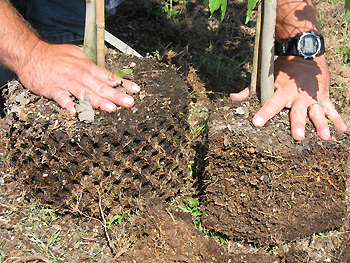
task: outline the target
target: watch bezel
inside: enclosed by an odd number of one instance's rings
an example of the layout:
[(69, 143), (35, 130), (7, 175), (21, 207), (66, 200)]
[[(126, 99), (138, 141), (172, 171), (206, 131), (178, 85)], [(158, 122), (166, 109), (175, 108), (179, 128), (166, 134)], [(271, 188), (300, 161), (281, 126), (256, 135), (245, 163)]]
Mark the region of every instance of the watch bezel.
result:
[[(312, 58), (314, 59), (319, 53), (320, 55), (321, 45), (321, 41), (320, 36), (316, 34), (312, 31), (307, 31), (309, 32), (303, 32), (303, 33), (300, 37), (298, 41), (298, 46), (297, 44), (298, 52), (301, 53), (299, 54), (305, 58), (303, 59), (308, 59)], [(312, 36), (315, 40), (316, 38), (317, 44), (317, 48), (316, 52), (315, 52), (311, 55), (307, 55), (307, 54), (303, 52), (302, 47), (303, 39), (308, 36)]]

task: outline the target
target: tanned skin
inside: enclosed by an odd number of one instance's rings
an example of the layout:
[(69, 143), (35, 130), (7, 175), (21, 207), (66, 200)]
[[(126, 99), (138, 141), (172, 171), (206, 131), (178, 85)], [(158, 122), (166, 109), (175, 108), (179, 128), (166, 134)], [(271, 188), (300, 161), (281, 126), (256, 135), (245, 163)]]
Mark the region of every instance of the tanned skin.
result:
[[(305, 126), (308, 115), (315, 126), (319, 137), (324, 140), (330, 139), (330, 132), (327, 120), (326, 118), (330, 119), (339, 131), (346, 131), (347, 127), (345, 123), (337, 112), (329, 97), (330, 76), (327, 64), (324, 55), (320, 55), (311, 60), (306, 60), (298, 56), (289, 56), (279, 57), (275, 62), (275, 92), (271, 99), (257, 112), (253, 119), (253, 124), (258, 127), (264, 126), (268, 120), (277, 114), (284, 108), (290, 108), (291, 135), (296, 140), (303, 140), (305, 137)], [(294, 37), (308, 31), (313, 31), (320, 34), (313, 8), (312, 1), (308, 0), (277, 0), (276, 39), (284, 39)], [(242, 100), (249, 96), (249, 87), (238, 94), (230, 94), (232, 100)], [(316, 102), (321, 103), (323, 107), (311, 107), (308, 112), (308, 107)]]
[(133, 97), (119, 91), (113, 87), (121, 83), (128, 93), (136, 93), (140, 90), (139, 86), (132, 82), (121, 78), (96, 65), (90, 61), (79, 47), (72, 45), (56, 45), (47, 43), (39, 38), (17, 11), (6, 0), (0, 0), (0, 39), (2, 40), (0, 44), (0, 63), (16, 73), (24, 87), (34, 93), (56, 101), (61, 107), (66, 108), (69, 113), (75, 114), (74, 104), (71, 98), (72, 95), (79, 99), (83, 99), (85, 92), (89, 96), (93, 107), (99, 108), (111, 112), (116, 110), (116, 105), (127, 107), (131, 107), (134, 103)]

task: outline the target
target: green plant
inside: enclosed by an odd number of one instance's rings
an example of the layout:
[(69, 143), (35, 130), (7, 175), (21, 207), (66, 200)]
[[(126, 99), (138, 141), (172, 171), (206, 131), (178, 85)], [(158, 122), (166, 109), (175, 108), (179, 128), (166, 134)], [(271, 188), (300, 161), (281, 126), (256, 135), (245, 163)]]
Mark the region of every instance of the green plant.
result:
[(218, 238), (221, 244), (225, 244), (226, 243), (226, 239), (215, 231), (211, 229), (205, 228), (202, 224), (202, 213), (200, 209), (200, 205), (198, 200), (196, 199), (184, 199), (184, 201), (186, 205), (185, 206), (181, 205), (176, 206), (183, 211), (192, 215), (194, 225), (206, 234), (211, 236), (214, 238)]
[[(350, 21), (350, 0), (345, 0), (346, 17), (346, 20), (349, 21)], [(334, 3), (336, 3), (340, 1), (341, 0), (334, 0)]]
[(194, 135), (192, 137), (191, 140), (192, 141), (203, 131), (207, 128), (208, 119), (207, 119), (203, 121), (199, 124), (199, 125), (193, 128), (192, 129), (190, 133)]
[(176, 20), (176, 19), (180, 12), (177, 10), (173, 8), (173, 0), (169, 0), (165, 2), (163, 7), (162, 8), (162, 12), (166, 14), (167, 18), (171, 20)]
[(1, 152), (0, 157), (0, 164), (6, 164), (7, 159)]
[(0, 243), (0, 263), (3, 263), (6, 257), (6, 253), (3, 251), (3, 247), (5, 247), (8, 241), (4, 240), (1, 240)]
[(106, 224), (108, 227), (112, 225), (113, 224), (120, 224), (124, 222), (127, 217), (133, 217), (133, 215), (125, 214), (121, 215), (120, 214), (113, 216), (111, 220), (107, 222), (106, 223)]
[(119, 77), (124, 78), (125, 75), (130, 74), (132, 73), (132, 69), (128, 68), (126, 68), (121, 70), (120, 70), (114, 73), (115, 75)]
[[(223, 21), (226, 12), (227, 6), (227, 0), (204, 0), (204, 4), (205, 6), (209, 6), (211, 14), (212, 13), (213, 14), (216, 10), (221, 9), (221, 21)], [(252, 15), (252, 12), (256, 6), (256, 4), (260, 1), (258, 0), (247, 0), (247, 8), (246, 23), (248, 23), (249, 22)], [(346, 18), (347, 21), (350, 21), (350, 0), (345, 0)], [(334, 0), (335, 3), (341, 1), (339, 0)]]
[(341, 46), (339, 49), (343, 56), (344, 57), (343, 60), (344, 63), (348, 63), (350, 58), (350, 48), (348, 47)]
[(204, 0), (204, 5), (208, 7), (208, 5), (211, 13), (212, 15), (216, 10), (220, 9), (221, 11), (221, 23), (223, 20), (226, 12), (227, 6), (227, 0)]

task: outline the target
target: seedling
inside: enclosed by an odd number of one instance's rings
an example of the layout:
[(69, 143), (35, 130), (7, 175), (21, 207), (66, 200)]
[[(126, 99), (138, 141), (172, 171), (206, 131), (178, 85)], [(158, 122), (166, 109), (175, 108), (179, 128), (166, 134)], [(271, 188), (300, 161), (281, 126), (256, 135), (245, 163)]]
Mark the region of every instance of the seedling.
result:
[(169, 2), (166, 2), (163, 7), (162, 10), (167, 16), (168, 19), (175, 20), (179, 13), (179, 11), (173, 8), (173, 0), (169, 0)]
[(118, 214), (118, 215), (113, 216), (111, 220), (107, 222), (106, 223), (106, 224), (109, 228), (112, 224), (120, 224), (124, 222), (126, 217), (128, 216), (126, 214), (122, 215)]
[(125, 75), (130, 74), (134, 71), (131, 70), (133, 69), (127, 68), (120, 70), (114, 73), (115, 75), (119, 77), (124, 78)]
[(194, 135), (192, 137), (191, 140), (192, 141), (199, 136), (199, 134), (207, 128), (208, 119), (207, 119), (203, 121), (202, 121), (199, 126), (193, 128), (190, 133)]
[(180, 205), (176, 206), (183, 211), (192, 215), (194, 225), (206, 234), (211, 236), (214, 238), (218, 238), (221, 244), (225, 244), (226, 243), (226, 239), (224, 237), (213, 230), (206, 228), (202, 225), (202, 221), (201, 216), (202, 218), (202, 213), (200, 209), (200, 205), (198, 200), (196, 199), (183, 199), (186, 204), (186, 206)]

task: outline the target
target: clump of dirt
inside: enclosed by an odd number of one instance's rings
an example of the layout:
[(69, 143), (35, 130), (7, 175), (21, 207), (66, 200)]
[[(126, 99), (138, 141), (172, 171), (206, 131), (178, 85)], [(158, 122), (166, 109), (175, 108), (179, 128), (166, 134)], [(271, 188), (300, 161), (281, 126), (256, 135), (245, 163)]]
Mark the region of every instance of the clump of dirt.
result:
[(187, 87), (182, 77), (173, 68), (150, 59), (138, 59), (115, 53), (110, 58), (109, 69), (113, 72), (132, 65), (132, 73), (130, 77), (142, 87), (141, 93), (135, 96), (136, 104), (132, 109), (119, 108), (114, 114), (96, 110), (95, 122), (91, 123), (79, 122), (77, 118), (68, 115), (53, 102), (30, 93), (18, 84), (10, 85), (7, 99), (10, 145), (9, 162), (15, 169), (16, 179), (31, 196), (59, 211), (77, 211), (97, 217), (103, 211), (108, 216), (122, 213), (126, 209), (141, 207), (143, 200), (159, 196), (164, 200), (191, 186), (188, 174), (193, 156), (189, 143), (188, 107), (189, 103)]
[(343, 133), (332, 130), (332, 138), (328, 141), (323, 141), (318, 138), (312, 125), (308, 123), (306, 139), (301, 142), (294, 141), (288, 133), (289, 129), (288, 112), (284, 111), (277, 116), (265, 127), (258, 129), (252, 125), (251, 119), (259, 108), (259, 104), (255, 98), (243, 103), (236, 103), (225, 100), (214, 104), (209, 124), (207, 163), (203, 196), (203, 224), (235, 239), (257, 243), (261, 245), (272, 244), (280, 244), (317, 233), (340, 228), (348, 217), (344, 198), (349, 162), (350, 139), (349, 132)]
[(252, 262), (249, 260), (258, 259), (262, 262), (277, 262), (277, 258), (271, 255), (259, 251), (251, 252), (235, 251), (235, 253), (227, 253), (226, 249), (213, 239), (198, 229), (194, 228), (191, 216), (185, 213), (172, 205), (167, 205), (159, 199), (150, 200), (150, 201), (142, 215), (138, 220), (134, 221), (129, 230), (134, 236), (136, 232), (138, 240), (124, 255), (119, 258), (120, 262), (142, 262), (146, 259), (152, 259), (152, 262)]

